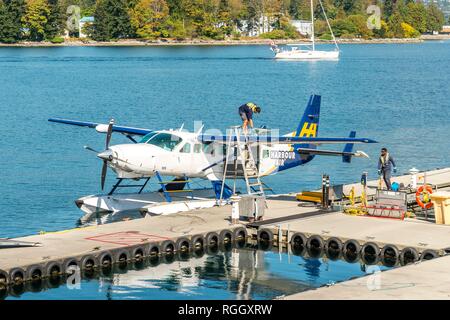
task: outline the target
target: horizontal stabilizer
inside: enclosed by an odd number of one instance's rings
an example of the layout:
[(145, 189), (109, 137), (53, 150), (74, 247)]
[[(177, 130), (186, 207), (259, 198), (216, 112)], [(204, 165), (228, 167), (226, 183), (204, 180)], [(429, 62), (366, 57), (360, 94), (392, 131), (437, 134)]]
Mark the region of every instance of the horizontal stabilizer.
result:
[(362, 151), (350, 152), (345, 152), (330, 150), (322, 150), (307, 148), (298, 148), (297, 151), (299, 154), (306, 155), (318, 155), (331, 156), (360, 157), (369, 158), (369, 157), (366, 153)]

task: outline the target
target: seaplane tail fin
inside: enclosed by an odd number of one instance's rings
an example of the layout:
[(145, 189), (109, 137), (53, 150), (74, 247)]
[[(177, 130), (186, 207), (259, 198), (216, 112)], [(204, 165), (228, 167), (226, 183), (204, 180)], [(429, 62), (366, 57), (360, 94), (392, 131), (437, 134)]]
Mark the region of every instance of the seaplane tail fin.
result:
[[(311, 95), (303, 115), (295, 133), (294, 137), (303, 137), (316, 138), (318, 133), (319, 121), (320, 114), (321, 96), (319, 95)], [(298, 144), (294, 145), (294, 149), (303, 148), (308, 148), (315, 149), (316, 145), (312, 144), (308, 144)]]

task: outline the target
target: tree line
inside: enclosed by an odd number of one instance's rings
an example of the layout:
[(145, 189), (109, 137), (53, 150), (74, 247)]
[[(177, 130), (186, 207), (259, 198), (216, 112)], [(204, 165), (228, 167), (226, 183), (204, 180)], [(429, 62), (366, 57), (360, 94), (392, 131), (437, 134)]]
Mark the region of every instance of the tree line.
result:
[[(268, 38), (297, 38), (301, 36), (290, 22), (292, 19), (311, 20), (310, 0), (0, 0), (0, 42), (11, 43), (22, 41), (46, 41), (60, 42), (64, 40), (60, 37), (67, 33), (67, 22), (72, 13), (67, 13), (68, 6), (75, 5), (81, 8), (81, 16), (94, 16), (94, 22), (86, 25), (83, 31), (89, 38), (99, 41), (134, 38), (147, 39), (169, 38), (178, 39), (196, 38), (222, 40), (228, 38), (237, 39), (246, 35), (255, 28), (262, 32), (261, 37)], [(444, 15), (435, 4), (425, 5), (421, 1), (407, 0), (321, 0), (336, 36), (352, 38), (415, 37), (425, 32), (439, 31), (444, 23)], [(314, 13), (316, 35), (324, 39), (331, 38), (319, 2), (315, 0)], [(366, 12), (368, 5), (377, 5), (381, 10), (381, 18), (378, 24), (379, 28), (371, 29), (367, 27), (367, 20), (370, 15)], [(78, 30), (70, 30), (69, 36), (78, 37)]]

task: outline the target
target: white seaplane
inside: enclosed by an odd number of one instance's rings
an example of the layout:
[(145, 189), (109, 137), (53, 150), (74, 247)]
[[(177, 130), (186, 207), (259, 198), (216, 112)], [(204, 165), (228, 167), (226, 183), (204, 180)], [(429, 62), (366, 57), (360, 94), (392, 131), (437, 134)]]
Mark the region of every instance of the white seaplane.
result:
[[(312, 95), (297, 129), (285, 135), (275, 134), (273, 130), (261, 129), (245, 135), (239, 131), (229, 132), (225, 135), (203, 133), (202, 128), (196, 132), (188, 132), (182, 128), (175, 130), (154, 130), (115, 125), (113, 120), (108, 124), (53, 118), (48, 121), (59, 123), (92, 128), (101, 133), (106, 133), (106, 146), (104, 151), (99, 152), (89, 147), (84, 148), (95, 152), (103, 162), (101, 177), (101, 186), (103, 191), (108, 166), (117, 174), (118, 181), (108, 194), (87, 196), (76, 200), (77, 206), (87, 214), (85, 221), (107, 214), (122, 212), (137, 212), (145, 207), (148, 213), (156, 215), (184, 211), (205, 206), (213, 206), (219, 197), (226, 199), (237, 191), (224, 184), (230, 177), (244, 179), (250, 178), (242, 160), (245, 156), (236, 153), (238, 141), (245, 141), (246, 152), (254, 155), (254, 164), (252, 176), (259, 178), (305, 164), (312, 160), (316, 155), (341, 156), (344, 162), (350, 162), (352, 157), (369, 157), (362, 151), (351, 152), (355, 143), (376, 143), (370, 138), (356, 138), (353, 130), (347, 138), (317, 137), (320, 111), (321, 97), (317, 95)], [(211, 181), (213, 189), (191, 190), (188, 183), (193, 177)], [(113, 132), (121, 133), (130, 139), (133, 143), (109, 146)], [(162, 188), (157, 192), (142, 192), (151, 177), (156, 177)], [(323, 144), (345, 144), (344, 151), (320, 150), (316, 147)], [(140, 188), (138, 193), (116, 193), (117, 187), (136, 186)], [(131, 180), (144, 180), (143, 185), (123, 185), (122, 181)], [(175, 177), (174, 180), (164, 182), (161, 177)], [(171, 203), (170, 207), (162, 208), (161, 203)], [(158, 203), (155, 210), (147, 209)], [(240, 156), (241, 164), (235, 162)], [(230, 145), (235, 149), (230, 153)], [(252, 192), (247, 182), (248, 192)], [(142, 137), (139, 142), (135, 137)]]

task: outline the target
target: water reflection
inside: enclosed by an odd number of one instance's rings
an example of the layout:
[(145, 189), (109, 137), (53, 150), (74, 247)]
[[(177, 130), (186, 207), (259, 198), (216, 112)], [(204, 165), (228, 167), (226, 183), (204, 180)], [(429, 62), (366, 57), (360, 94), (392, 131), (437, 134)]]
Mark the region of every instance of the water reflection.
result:
[(181, 253), (137, 261), (131, 264), (81, 272), (83, 279), (78, 290), (72, 290), (66, 286), (66, 279), (50, 279), (8, 288), (8, 293), (0, 291), (0, 298), (13, 299), (17, 298), (28, 299), (231, 299), (239, 300), (256, 299), (272, 299), (278, 296), (290, 294), (365, 275), (365, 266), (359, 259), (357, 263), (348, 263), (342, 260), (329, 259), (327, 254), (304, 249), (301, 256), (284, 253), (277, 248), (272, 251), (266, 251), (247, 246), (241, 244), (241, 248), (228, 246), (195, 251), (189, 255)]

